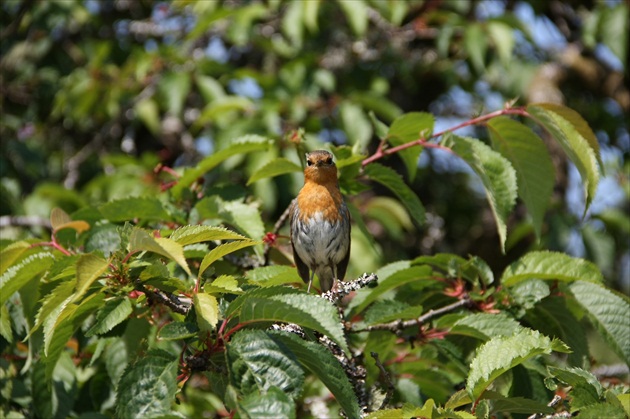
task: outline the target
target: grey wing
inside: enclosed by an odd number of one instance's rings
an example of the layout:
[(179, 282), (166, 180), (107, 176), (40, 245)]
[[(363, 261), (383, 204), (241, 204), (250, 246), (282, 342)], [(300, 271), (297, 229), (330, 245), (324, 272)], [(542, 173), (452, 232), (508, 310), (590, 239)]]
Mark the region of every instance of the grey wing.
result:
[(351, 231), (351, 223), (349, 211), (345, 203), (343, 203), (342, 208), (342, 213), (344, 228), (343, 234), (347, 235), (348, 241), (348, 245), (346, 253), (341, 261), (337, 264), (336, 268), (337, 272), (337, 280), (343, 280), (348, 266), (350, 254), (351, 241), (350, 237)]
[(299, 256), (296, 250), (295, 245), (297, 234), (298, 229), (297, 224), (299, 213), (299, 208), (297, 205), (297, 200), (295, 199), (291, 202), (290, 217), (291, 245), (295, 264), (299, 275), (304, 282), (308, 283), (310, 279), (308, 266), (304, 262)]

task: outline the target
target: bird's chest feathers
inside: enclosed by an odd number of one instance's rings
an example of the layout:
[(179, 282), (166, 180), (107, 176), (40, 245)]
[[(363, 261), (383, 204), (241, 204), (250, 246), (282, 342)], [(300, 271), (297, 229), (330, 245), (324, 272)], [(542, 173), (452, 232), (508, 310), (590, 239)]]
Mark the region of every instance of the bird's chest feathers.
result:
[(298, 205), (300, 209), (300, 218), (303, 222), (313, 218), (327, 221), (334, 223), (341, 221), (341, 207), (343, 203), (343, 199), (338, 189), (324, 186), (324, 185), (313, 183), (308, 183), (302, 189), (298, 197)]

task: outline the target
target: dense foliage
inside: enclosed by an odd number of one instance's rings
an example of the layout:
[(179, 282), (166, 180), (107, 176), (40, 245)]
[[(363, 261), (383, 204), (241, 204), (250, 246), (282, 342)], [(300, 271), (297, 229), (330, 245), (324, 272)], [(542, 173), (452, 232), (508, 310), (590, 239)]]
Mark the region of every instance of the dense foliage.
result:
[[(630, 103), (626, 75), (628, 6), (622, 1), (575, 7), (559, 2), (321, 1), (215, 2), (89, 1), (10, 1), (2, 4), (2, 109), (0, 285), (0, 395), (2, 414), (7, 417), (335, 417), (538, 417), (579, 413), (581, 417), (624, 417), (630, 414), (630, 347), (629, 250), (628, 114)], [(301, 186), (304, 151), (324, 147), (334, 153), (353, 220), (351, 261), (347, 281), (325, 294), (307, 293), (292, 264), (285, 210)]]

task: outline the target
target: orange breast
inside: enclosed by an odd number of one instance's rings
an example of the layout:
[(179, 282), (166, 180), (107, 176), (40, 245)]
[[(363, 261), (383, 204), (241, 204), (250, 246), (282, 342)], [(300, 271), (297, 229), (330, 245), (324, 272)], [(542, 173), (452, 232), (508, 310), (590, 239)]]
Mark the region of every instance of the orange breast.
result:
[(308, 181), (301, 190), (298, 196), (298, 205), (300, 209), (300, 218), (303, 220), (310, 218), (317, 212), (321, 212), (324, 219), (333, 222), (337, 222), (341, 220), (340, 208), (343, 201), (343, 198), (336, 185), (331, 186), (327, 186)]

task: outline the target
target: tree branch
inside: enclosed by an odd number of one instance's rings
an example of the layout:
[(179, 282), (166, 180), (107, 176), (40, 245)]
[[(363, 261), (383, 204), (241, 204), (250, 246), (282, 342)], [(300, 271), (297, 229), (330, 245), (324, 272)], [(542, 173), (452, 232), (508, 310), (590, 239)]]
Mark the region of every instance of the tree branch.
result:
[(361, 162), (363, 167), (369, 164), (384, 157), (415, 146), (421, 146), (427, 148), (437, 148), (450, 151), (450, 148), (442, 146), (436, 143), (430, 143), (429, 140), (437, 138), (443, 135), (460, 129), (466, 127), (483, 123), (491, 119), (504, 115), (511, 115), (530, 116), (523, 107), (516, 108), (509, 107), (467, 120), (453, 127), (433, 134), (427, 138), (419, 138), (413, 141), (390, 148), (385, 148), (379, 147), (375, 153)]
[(426, 313), (415, 319), (407, 320), (397, 320), (387, 323), (371, 325), (361, 329), (351, 329), (350, 332), (365, 332), (377, 330), (388, 330), (395, 333), (408, 327), (417, 326), (421, 325), (441, 315), (455, 311), (460, 308), (469, 307), (473, 304), (470, 299), (466, 297), (453, 303), (438, 309), (430, 310)]
[(395, 388), (393, 383), (389, 374), (381, 362), (376, 352), (370, 352), (370, 354), (373, 358), (377, 367), (380, 371), (382, 377), (385, 382), (387, 390), (385, 397), (378, 411), (384, 409), (389, 403), (393, 395)]
[(150, 301), (156, 302), (164, 305), (168, 307), (175, 312), (185, 315), (189, 312), (190, 306), (183, 303), (175, 296), (171, 294), (167, 294), (161, 291), (153, 291), (148, 289), (142, 284), (138, 281), (136, 281), (136, 289), (145, 293)]

